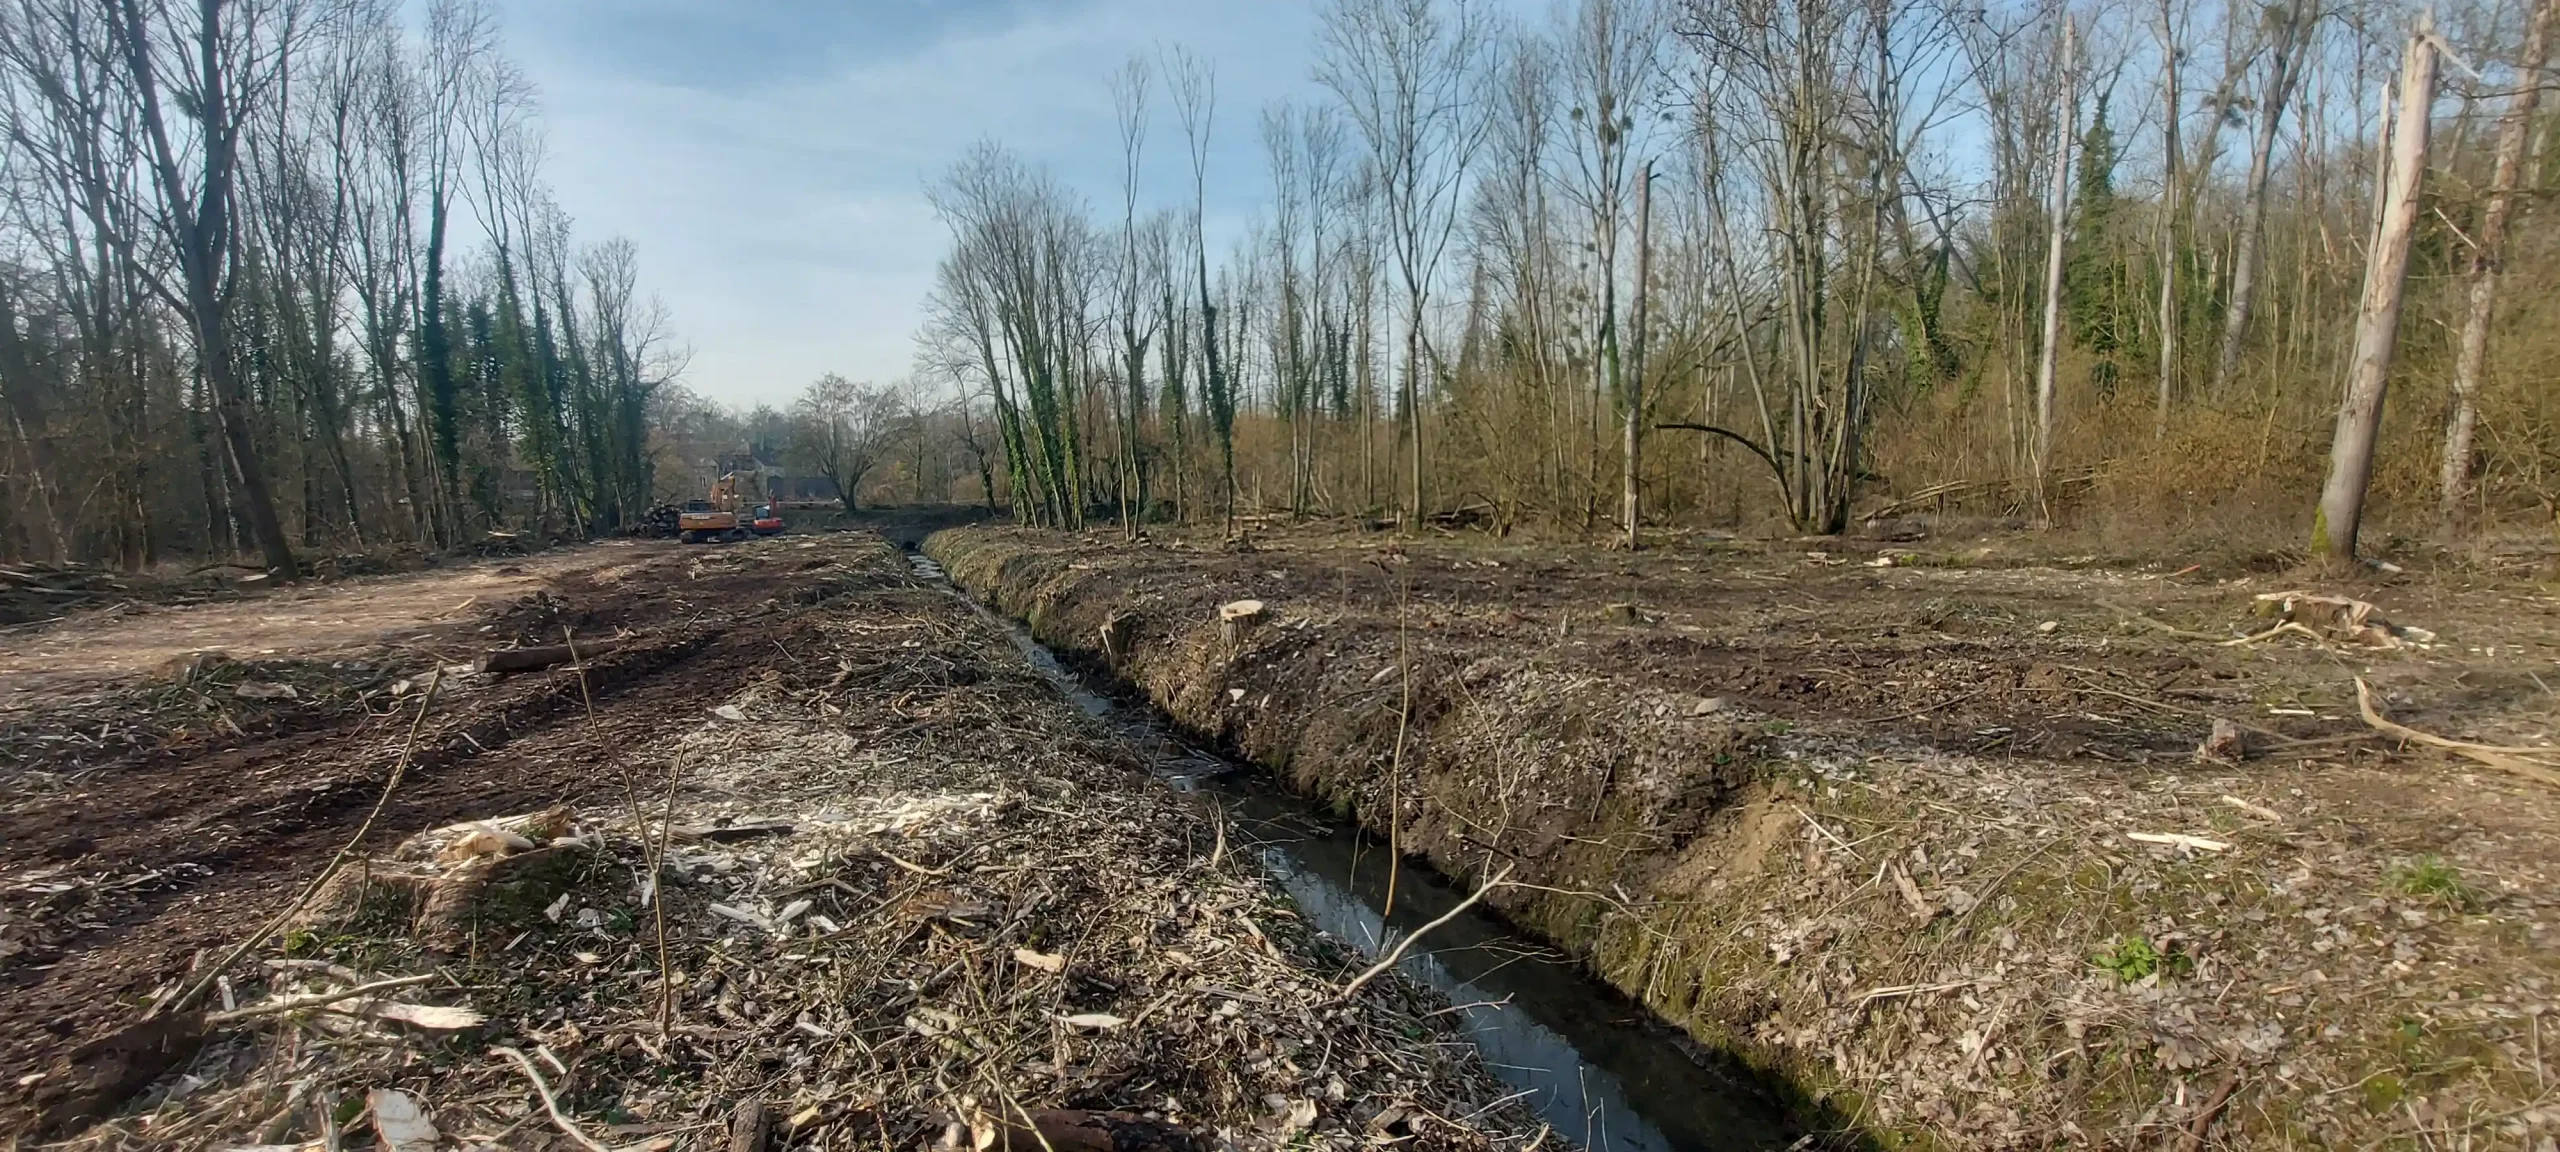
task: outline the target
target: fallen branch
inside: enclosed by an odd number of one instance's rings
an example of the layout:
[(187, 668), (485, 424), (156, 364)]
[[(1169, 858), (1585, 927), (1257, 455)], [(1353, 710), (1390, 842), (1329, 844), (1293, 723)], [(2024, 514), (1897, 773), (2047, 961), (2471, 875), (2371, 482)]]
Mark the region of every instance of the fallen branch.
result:
[(2216, 853), (2229, 851), (2233, 846), (2229, 843), (2182, 833), (2156, 833), (2128, 832), (2124, 834), (2127, 840), (2149, 844), (2178, 847)]
[(2355, 680), (2360, 714), (2367, 724), (2377, 730), (2405, 741), (2449, 751), (2492, 767), (2547, 784), (2560, 785), (2560, 774), (2545, 766), (2523, 760), (2518, 756), (2560, 754), (2560, 749), (2545, 747), (2517, 747), (2488, 745), (2455, 740), (2423, 732), (2389, 720), (2378, 711), (2368, 685), (2359, 676)]
[(2226, 647), (2246, 646), (2289, 633), (2297, 633), (2309, 637), (2316, 643), (2327, 644), (2328, 638), (2303, 625), (2287, 620), (2261, 632), (2237, 637), (2225, 637), (2177, 627), (2151, 617), (2134, 609), (2104, 600), (2096, 600), (2098, 605), (2111, 611), (2131, 622), (2141, 624), (2174, 637), (2209, 642)]
[(2095, 600), (2096, 605), (2107, 609), (2132, 622), (2142, 624), (2175, 637), (2220, 643), (2229, 643), (2225, 638), (2210, 634), (2176, 627), (2148, 616), (2134, 609), (2104, 600)]
[(1964, 980), (1945, 983), (1886, 986), (1871, 989), (1861, 994), (1856, 1002), (1856, 1006), (1863, 1007), (1876, 1001), (1917, 995), (1930, 994), (1972, 987), (1979, 982), (1970, 980)]
[(325, 1006), (379, 992), (427, 983), (437, 978), (431, 973), (388, 979), (330, 992), (291, 997), (235, 1010), (206, 1014), (205, 1023), (209, 1026), (222, 1026), (258, 1018)]
[(1346, 984), (1337, 996), (1338, 1001), (1347, 1002), (1367, 983), (1396, 964), (1420, 937), (1450, 922), (1498, 887), (1503, 886), (1514, 866), (1506, 864), (1495, 876), (1444, 914), (1406, 934), (1384, 957)]
[(2201, 1110), (2182, 1134), (2179, 1144), (2179, 1152), (2201, 1152), (2211, 1129), (2236, 1091), (2240, 1080), (2240, 1072), (2233, 1068), (2224, 1078), (2213, 1094), (2207, 1098)]
[(479, 662), (479, 672), (509, 674), (542, 670), (566, 663), (583, 663), (583, 658), (609, 653), (619, 646), (619, 641), (603, 640), (581, 646), (570, 644), (496, 650), (485, 653)]
[(530, 1060), (518, 1049), (505, 1045), (491, 1048), (491, 1053), (508, 1059), (529, 1079), (543, 1103), (545, 1110), (556, 1127), (575, 1142), (593, 1152), (613, 1152), (610, 1148), (588, 1136), (561, 1112), (554, 1094)]
[(2291, 621), (2285, 621), (2265, 631), (2232, 639), (2219, 641), (2220, 646), (2236, 647), (2249, 645), (2288, 633), (2297, 633), (2305, 636), (2320, 644), (2328, 644), (2328, 638), (2305, 626)]

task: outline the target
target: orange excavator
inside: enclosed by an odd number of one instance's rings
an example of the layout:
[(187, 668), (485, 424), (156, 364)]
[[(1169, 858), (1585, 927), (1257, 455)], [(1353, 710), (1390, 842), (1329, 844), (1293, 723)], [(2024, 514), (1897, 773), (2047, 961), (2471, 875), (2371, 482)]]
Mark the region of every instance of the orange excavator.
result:
[(740, 520), (739, 474), (733, 472), (724, 474), (713, 484), (705, 499), (687, 502), (678, 517), (679, 538), (682, 543), (744, 540), (751, 532)]

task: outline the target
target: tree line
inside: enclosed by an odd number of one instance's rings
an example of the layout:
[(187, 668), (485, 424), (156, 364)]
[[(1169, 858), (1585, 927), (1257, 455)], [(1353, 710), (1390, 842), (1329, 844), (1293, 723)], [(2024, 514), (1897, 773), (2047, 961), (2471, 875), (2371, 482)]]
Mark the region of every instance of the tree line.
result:
[(503, 53), (492, 10), (478, 0), (431, 0), (421, 13), (389, 0), (5, 0), (0, 22), (0, 394), (8, 420), (0, 435), (0, 555), (145, 567), (166, 557), (253, 554), (288, 578), (312, 550), (461, 545), (499, 528), (583, 535), (637, 521), (655, 500), (667, 386), (682, 367), (663, 308), (639, 292), (636, 247), (624, 238), (582, 244), (542, 178), (543, 140), (531, 87)]
[[(2555, 236), (2537, 227), (2560, 169), (2560, 122), (2542, 101), (2555, 0), (2470, 0), (2426, 11), (2391, 0), (1569, 0), (1544, 21), (1510, 19), (1478, 0), (1326, 0), (1319, 13), (1315, 99), (1257, 109), (1261, 156), (1212, 157), (1215, 70), (1179, 49), (1133, 60), (1109, 77), (1123, 167), (1101, 206), (995, 140), (980, 145), (933, 186), (951, 237), (920, 338), (919, 369), (983, 407), (1015, 512), (1043, 525), (1327, 514), (1551, 523), (1636, 544), (1640, 527), (1777, 522), (1800, 532), (1840, 532), (1862, 516), (1933, 507), (2188, 529), (2219, 522), (2351, 555), (2368, 505), (2399, 531), (2452, 535), (2560, 508), (2560, 412), (2553, 409)], [(1270, 189), (1244, 233), (1213, 253), (1204, 223), (1211, 164), (1252, 164)], [(1178, 166), (1189, 196), (1145, 204), (1149, 164)]]

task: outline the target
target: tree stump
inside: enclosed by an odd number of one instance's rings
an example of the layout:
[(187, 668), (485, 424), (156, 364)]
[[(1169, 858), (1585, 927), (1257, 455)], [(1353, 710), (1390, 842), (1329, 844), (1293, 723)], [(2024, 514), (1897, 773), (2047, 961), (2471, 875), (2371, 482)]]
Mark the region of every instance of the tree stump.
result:
[(1267, 616), (1266, 604), (1256, 599), (1241, 599), (1222, 605), (1219, 610), (1222, 637), (1229, 646), (1240, 646)]

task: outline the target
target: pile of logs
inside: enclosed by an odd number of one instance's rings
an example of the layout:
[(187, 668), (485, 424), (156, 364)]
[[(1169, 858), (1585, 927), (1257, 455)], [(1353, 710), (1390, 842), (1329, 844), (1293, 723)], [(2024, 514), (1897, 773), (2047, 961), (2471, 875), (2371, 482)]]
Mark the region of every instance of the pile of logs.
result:
[(678, 534), (680, 527), (679, 520), (681, 509), (677, 504), (668, 503), (655, 506), (627, 530), (632, 534), (647, 537), (671, 537)]
[(0, 624), (12, 624), (57, 618), (78, 607), (129, 594), (126, 582), (109, 570), (89, 566), (19, 563), (0, 565)]

